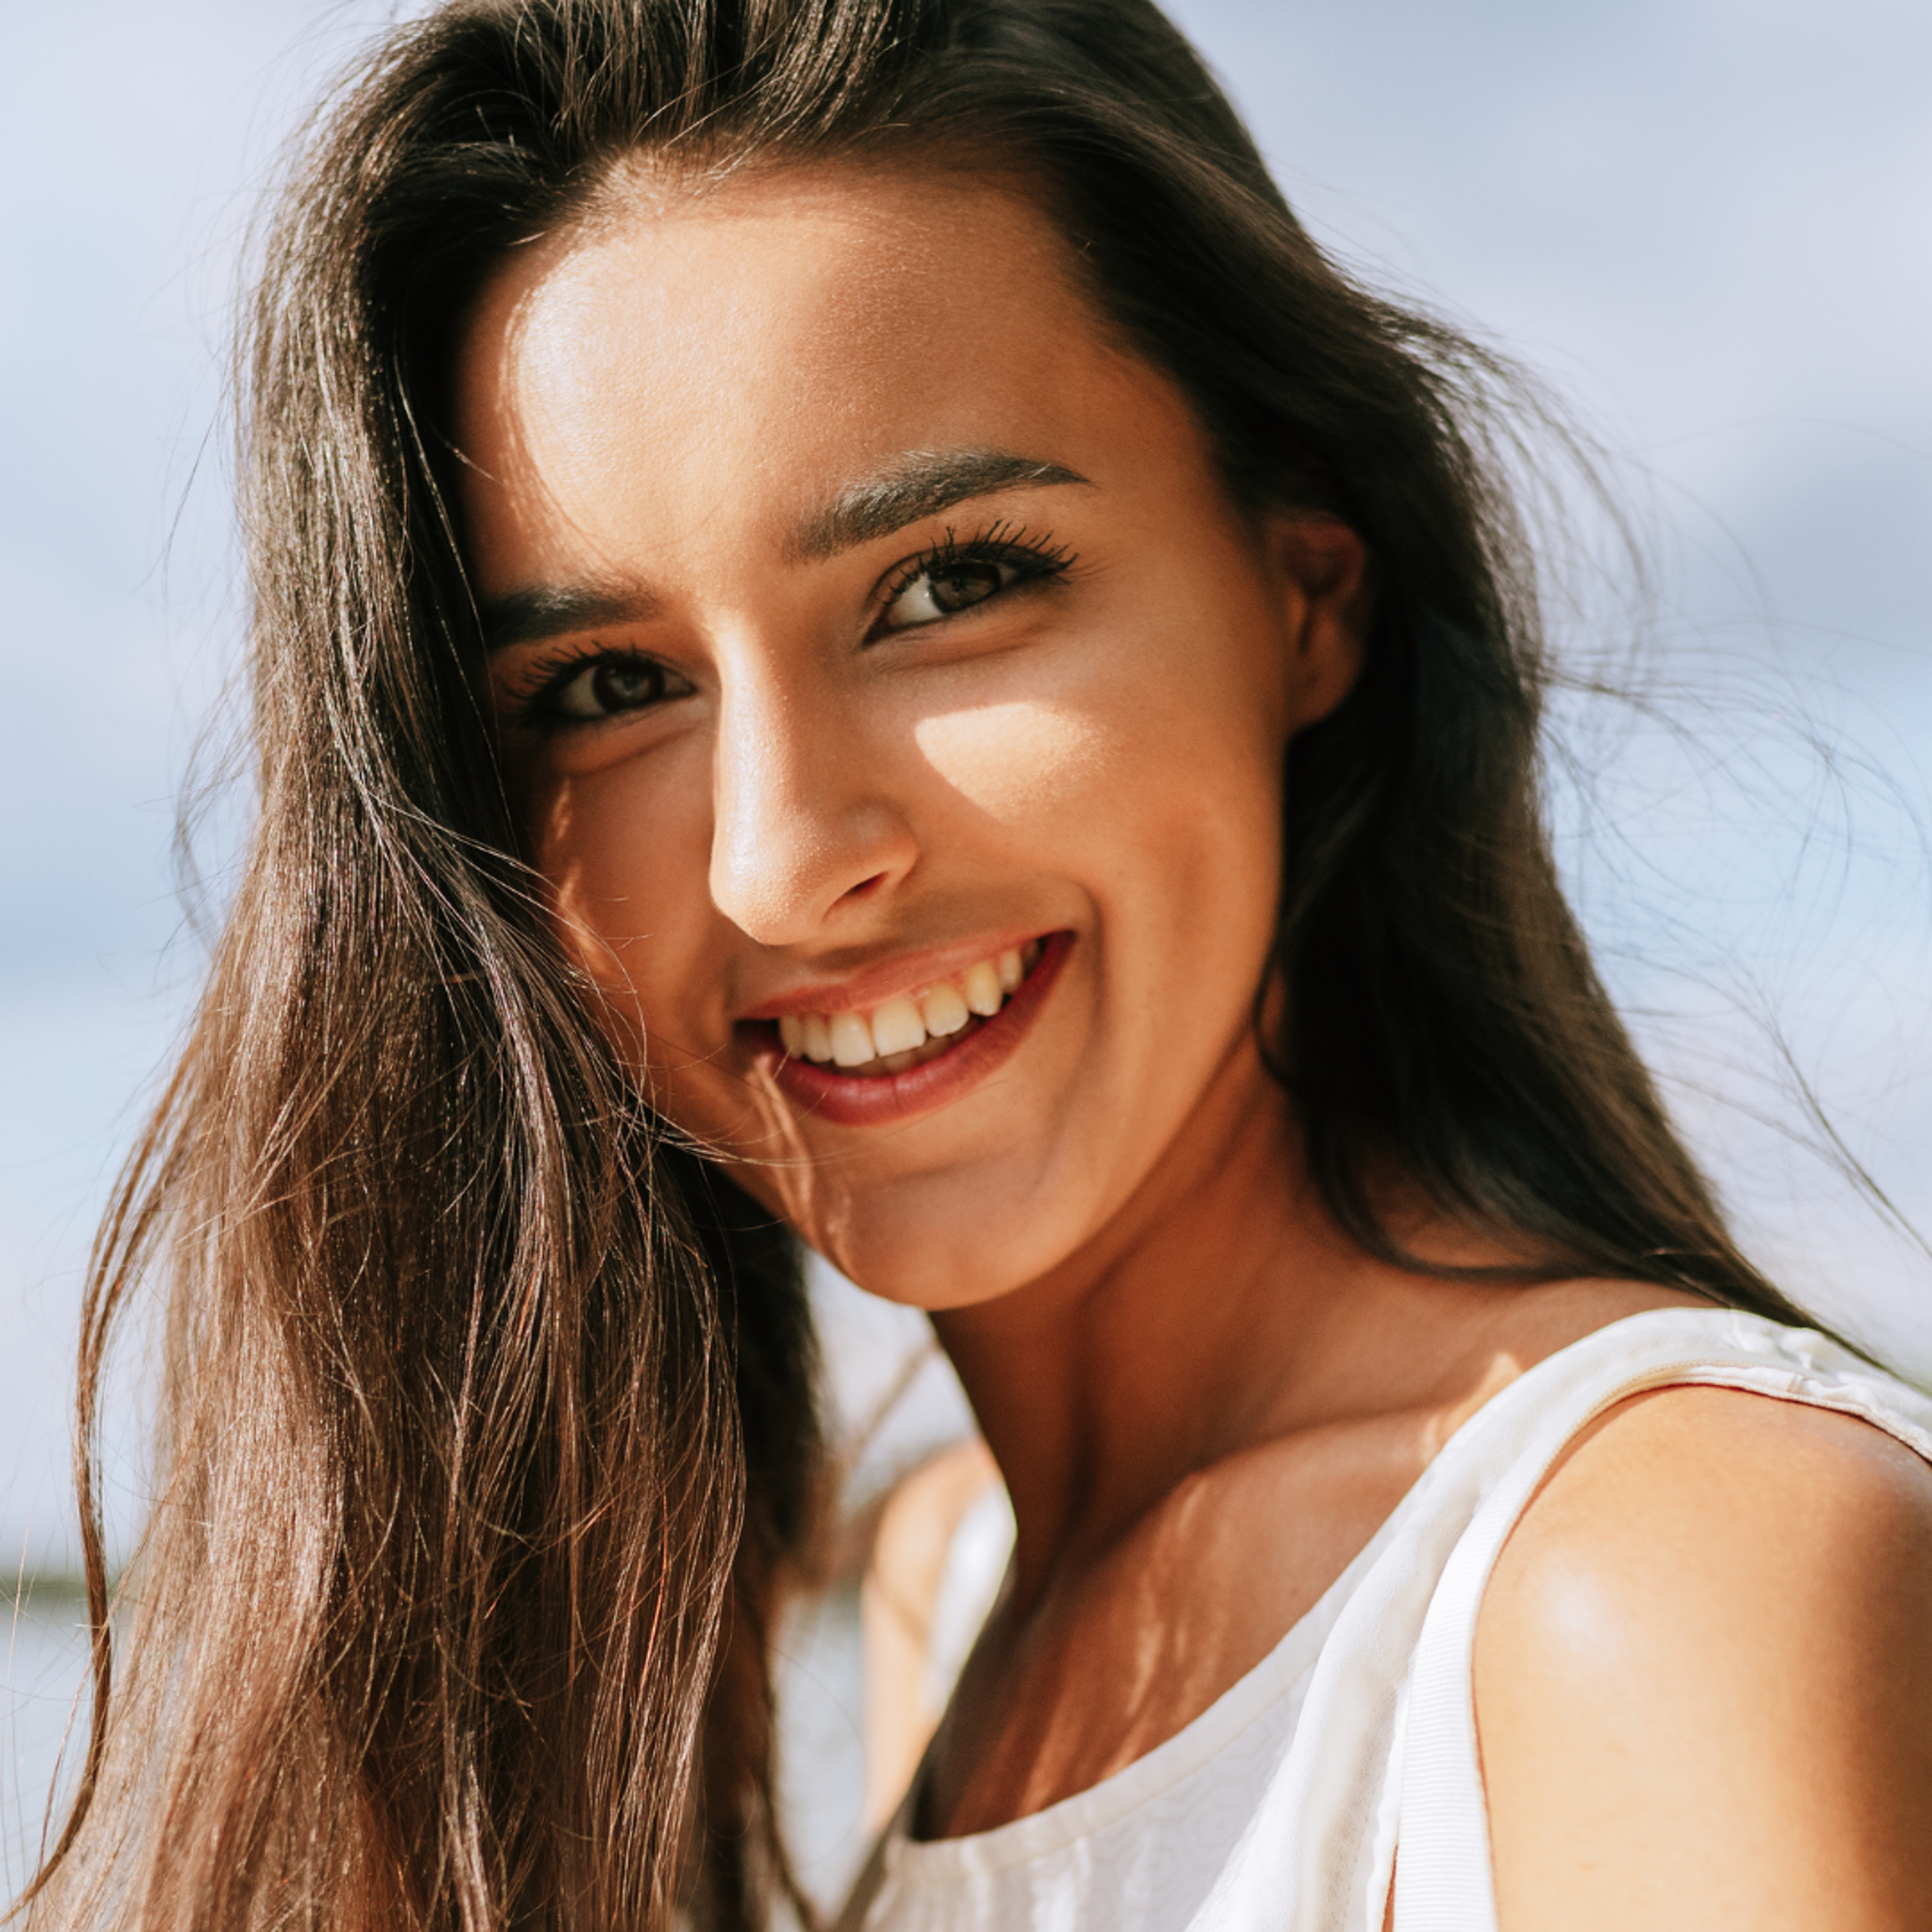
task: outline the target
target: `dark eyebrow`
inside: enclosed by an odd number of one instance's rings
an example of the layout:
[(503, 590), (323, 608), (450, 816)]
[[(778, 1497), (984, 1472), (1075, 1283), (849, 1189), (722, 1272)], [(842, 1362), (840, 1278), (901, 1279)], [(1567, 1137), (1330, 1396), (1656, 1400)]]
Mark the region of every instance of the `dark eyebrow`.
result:
[(512, 646), (599, 626), (644, 621), (657, 613), (658, 601), (647, 591), (593, 587), (560, 589), (541, 587), (514, 592), (483, 603), (478, 613), (486, 649), (493, 654)]
[(971, 499), (1014, 488), (1089, 484), (1088, 479), (1058, 464), (996, 450), (966, 448), (940, 452), (908, 452), (872, 476), (854, 480), (842, 488), (830, 506), (803, 518), (787, 546), (787, 555), (795, 560), (822, 560)]
[[(908, 452), (878, 472), (845, 484), (828, 507), (805, 517), (785, 546), (792, 561), (822, 560), (974, 498), (1015, 488), (1090, 484), (1088, 479), (1060, 464), (997, 450), (968, 448), (942, 452)], [(640, 588), (538, 587), (512, 592), (482, 603), (478, 616), (488, 652), (603, 626), (646, 621), (662, 608), (653, 594)]]

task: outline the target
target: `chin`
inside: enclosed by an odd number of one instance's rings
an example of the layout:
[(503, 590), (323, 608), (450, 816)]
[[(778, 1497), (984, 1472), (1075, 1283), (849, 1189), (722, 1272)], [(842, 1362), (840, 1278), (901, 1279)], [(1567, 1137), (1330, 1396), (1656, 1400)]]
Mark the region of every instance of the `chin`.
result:
[(1022, 1285), (1028, 1277), (1025, 1270), (990, 1264), (983, 1244), (952, 1243), (927, 1228), (914, 1239), (830, 1238), (812, 1244), (857, 1286), (884, 1300), (932, 1312), (996, 1299)]
[[(991, 1301), (1013, 1292), (1048, 1270), (1052, 1258), (1042, 1253), (1038, 1228), (1026, 1227), (1024, 1217), (1016, 1210), (944, 1216), (927, 1210), (881, 1216), (869, 1203), (867, 1210), (832, 1224), (800, 1230), (804, 1239), (856, 1285), (883, 1300), (932, 1312)], [(1024, 1243), (988, 1238), (987, 1228), (1003, 1223), (1027, 1232)]]

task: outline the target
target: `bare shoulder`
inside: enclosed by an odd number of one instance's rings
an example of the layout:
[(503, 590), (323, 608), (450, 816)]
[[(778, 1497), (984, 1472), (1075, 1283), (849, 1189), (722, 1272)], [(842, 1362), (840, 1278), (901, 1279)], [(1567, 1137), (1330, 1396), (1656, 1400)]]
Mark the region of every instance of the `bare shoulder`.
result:
[(1503, 1928), (1808, 1927), (1818, 1931), (1924, 1925), (1932, 1887), (1932, 1467), (1872, 1425), (1829, 1412), (1731, 1390), (1685, 1386), (1635, 1398), (1594, 1426), (1547, 1481), (1507, 1544), (1484, 1600), (1476, 1640), (1476, 1700)]

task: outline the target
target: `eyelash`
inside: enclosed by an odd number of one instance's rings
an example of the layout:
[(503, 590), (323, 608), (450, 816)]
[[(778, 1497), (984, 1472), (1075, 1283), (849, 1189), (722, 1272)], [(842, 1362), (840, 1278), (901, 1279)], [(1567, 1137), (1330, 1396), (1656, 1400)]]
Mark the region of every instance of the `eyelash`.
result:
[[(620, 666), (656, 673), (668, 686), (682, 682), (670, 668), (649, 655), (634, 650), (564, 646), (536, 658), (526, 673), (526, 689), (514, 700), (508, 722), (518, 727), (555, 730), (604, 720), (572, 718), (560, 710), (563, 692), (586, 674), (605, 666)], [(629, 715), (656, 708), (668, 699), (662, 697)]]
[[(907, 560), (891, 575), (878, 596), (881, 624), (874, 626), (874, 636), (895, 634), (882, 628), (883, 615), (923, 576), (940, 578), (973, 563), (1003, 564), (1018, 573), (1008, 590), (1050, 580), (1064, 574), (1078, 561), (1074, 552), (1054, 542), (1049, 532), (1033, 536), (1025, 527), (1001, 521), (962, 542), (949, 529), (944, 540)], [(520, 726), (556, 729), (603, 721), (568, 718), (560, 709), (563, 692), (588, 671), (607, 664), (656, 671), (668, 683), (678, 682), (675, 674), (655, 658), (637, 651), (565, 647), (537, 658), (529, 668), (527, 690), (514, 706), (511, 722)], [(653, 710), (663, 699), (637, 710)]]
[(976, 562), (1004, 563), (1019, 572), (1015, 584), (1007, 588), (1050, 580), (1064, 574), (1078, 560), (1075, 552), (1054, 542), (1050, 532), (1033, 536), (1024, 525), (1014, 526), (1001, 520), (962, 542), (950, 529), (943, 541), (908, 560), (894, 572), (879, 595), (881, 615), (924, 575), (940, 576), (964, 565)]

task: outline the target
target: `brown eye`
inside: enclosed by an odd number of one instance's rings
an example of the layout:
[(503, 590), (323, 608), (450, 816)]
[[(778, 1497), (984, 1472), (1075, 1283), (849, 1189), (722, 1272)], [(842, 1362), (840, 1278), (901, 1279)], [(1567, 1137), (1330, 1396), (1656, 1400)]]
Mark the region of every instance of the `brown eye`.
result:
[(572, 721), (587, 722), (646, 708), (662, 700), (668, 694), (669, 680), (664, 667), (644, 658), (602, 658), (587, 664), (556, 691), (554, 702), (557, 716)]
[(934, 565), (913, 577), (893, 598), (885, 615), (890, 628), (908, 628), (936, 621), (985, 602), (1016, 580), (1021, 573), (1012, 564), (989, 558), (963, 558)]
[(1043, 537), (1027, 539), (1024, 529), (1002, 536), (1008, 526), (1001, 525), (968, 544), (956, 544), (952, 540), (906, 562), (886, 590), (878, 628), (888, 633), (940, 622), (1028, 586), (1045, 584), (1061, 576), (1074, 562), (1072, 554)]
[(932, 602), (940, 610), (950, 614), (989, 597), (1002, 586), (1000, 566), (988, 562), (964, 562), (932, 574), (930, 580)]

